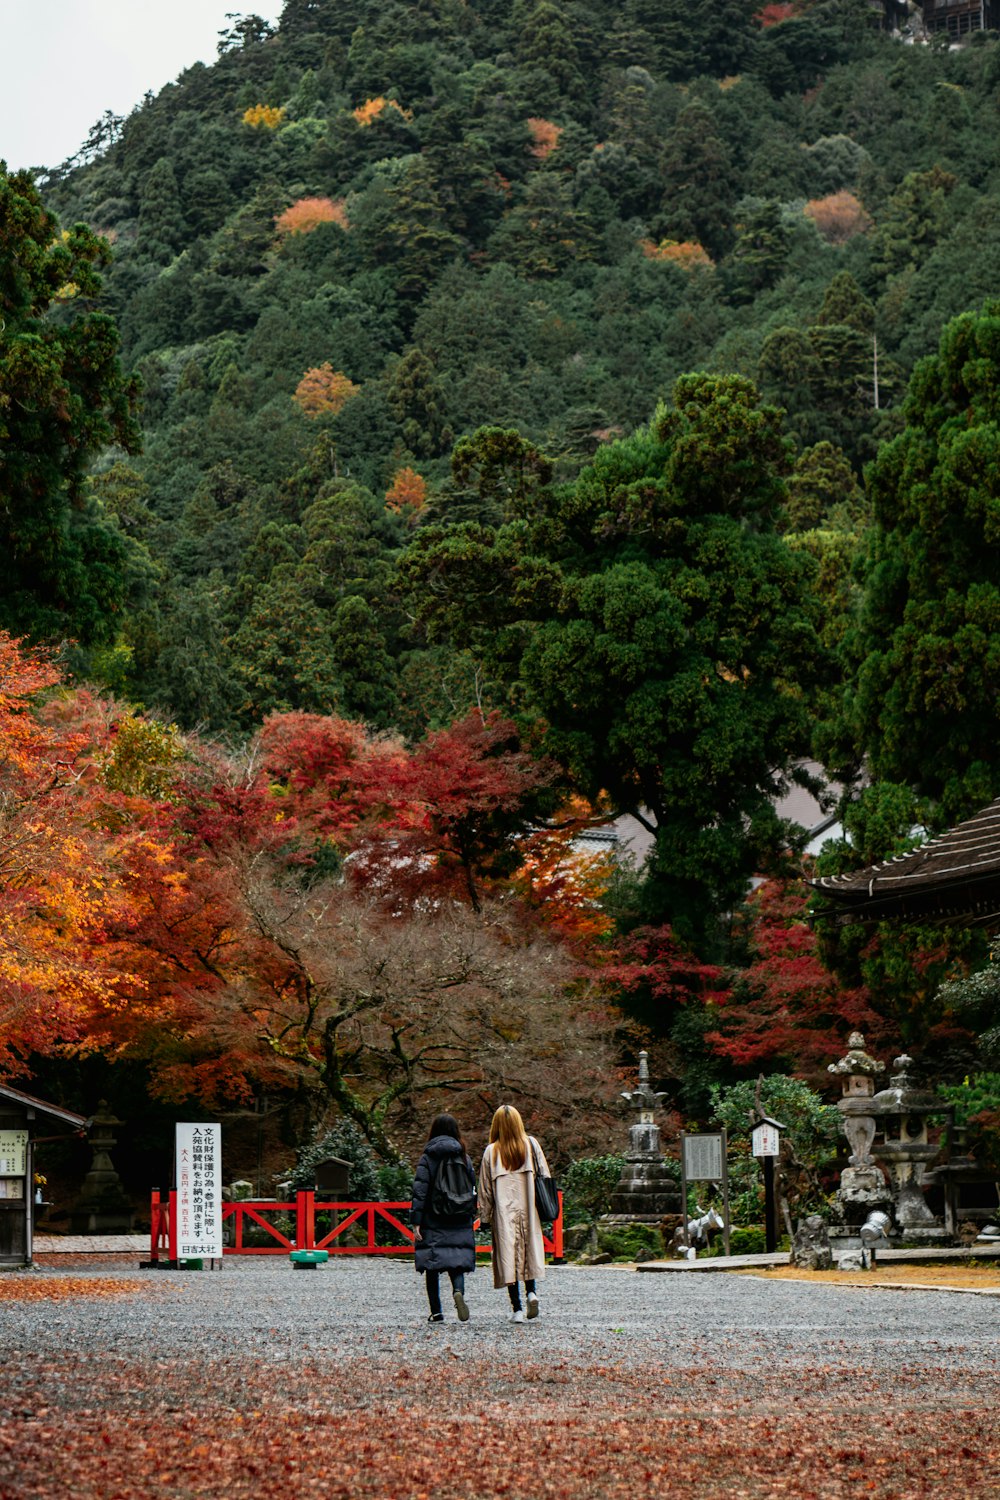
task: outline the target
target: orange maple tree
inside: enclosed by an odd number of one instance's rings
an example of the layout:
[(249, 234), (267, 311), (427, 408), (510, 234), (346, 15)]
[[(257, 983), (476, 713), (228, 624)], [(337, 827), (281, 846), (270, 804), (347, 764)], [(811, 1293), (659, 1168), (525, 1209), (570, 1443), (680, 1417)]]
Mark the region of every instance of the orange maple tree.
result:
[(872, 221), (855, 195), (845, 189), (825, 197), (807, 202), (804, 208), (805, 215), (813, 219), (820, 236), (830, 244), (841, 245), (858, 235), (866, 233), (871, 227)]
[(588, 945), (595, 939), (607, 936), (613, 930), (614, 922), (601, 903), (613, 879), (615, 867), (612, 853), (599, 845), (587, 846), (583, 837), (609, 820), (608, 807), (595, 807), (581, 797), (572, 797), (539, 827), (529, 832), (522, 844), (522, 861), (511, 882), (529, 910), (544, 926), (576, 944)]
[(359, 125), (363, 127), (369, 126), (388, 109), (394, 110), (404, 119), (408, 121), (412, 119), (412, 111), (403, 108), (395, 98), (387, 99), (383, 96), (377, 96), (366, 100), (351, 112)]
[(115, 712), (85, 691), (66, 691), (50, 659), (6, 635), (0, 635), (0, 1076), (23, 1074), (30, 1053), (52, 1053), (68, 1047), (86, 1051), (108, 1043), (118, 1014), (144, 987), (114, 934), (132, 925), (133, 910), (129, 871), (132, 860), (148, 856), (157, 843), (146, 822), (155, 802), (113, 785)]
[(350, 227), (344, 198), (332, 199), (320, 196), (311, 196), (298, 199), (276, 218), (275, 223), (280, 233), (290, 235), (310, 233), (324, 223), (334, 223), (345, 229)]
[(305, 415), (313, 419), (325, 416), (335, 416), (341, 411), (347, 402), (359, 393), (360, 388), (343, 373), (334, 370), (329, 361), (307, 370), (297, 385), (293, 398)]
[(391, 485), (385, 496), (385, 501), (388, 508), (398, 513), (415, 513), (423, 507), (427, 496), (427, 482), (412, 467), (406, 466), (396, 471)]
[(790, 19), (801, 11), (801, 6), (797, 3), (788, 3), (788, 0), (772, 0), (772, 3), (765, 4), (754, 18), (761, 29), (767, 29)]
[(684, 269), (692, 269), (699, 266), (712, 266), (714, 262), (700, 243), (693, 241), (680, 242), (667, 239), (657, 242), (644, 238), (639, 243), (644, 255), (650, 259), (673, 263)]
[(564, 127), (541, 117), (529, 117), (526, 122), (534, 144), (530, 149), (531, 155), (541, 160), (546, 159), (557, 147)]

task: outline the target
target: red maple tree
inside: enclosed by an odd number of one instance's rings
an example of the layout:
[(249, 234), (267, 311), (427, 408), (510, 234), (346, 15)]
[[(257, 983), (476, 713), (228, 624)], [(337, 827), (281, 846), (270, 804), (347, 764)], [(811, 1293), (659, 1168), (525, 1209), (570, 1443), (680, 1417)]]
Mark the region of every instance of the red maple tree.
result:
[(844, 987), (822, 962), (816, 934), (805, 918), (810, 891), (802, 879), (764, 881), (750, 896), (744, 919), (751, 962), (732, 976), (732, 986), (715, 997), (717, 1025), (705, 1037), (714, 1050), (741, 1068), (766, 1071), (789, 1071), (816, 1084), (827, 1084), (827, 1065), (842, 1055), (850, 1031), (862, 1030), (872, 1051), (896, 1046), (891, 1022), (877, 1012), (866, 986)]

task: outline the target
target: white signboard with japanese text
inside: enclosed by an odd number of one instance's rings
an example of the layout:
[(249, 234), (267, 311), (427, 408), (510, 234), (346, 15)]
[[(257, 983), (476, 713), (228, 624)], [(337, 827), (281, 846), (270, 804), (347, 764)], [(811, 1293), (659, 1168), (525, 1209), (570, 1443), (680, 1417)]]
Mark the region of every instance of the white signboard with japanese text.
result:
[(178, 1259), (222, 1257), (221, 1174), (221, 1125), (178, 1123), (176, 1127), (176, 1209), (177, 1221), (176, 1254)]
[(775, 1126), (769, 1123), (762, 1123), (753, 1128), (751, 1135), (753, 1157), (765, 1157), (778, 1156), (780, 1149), (780, 1132)]
[(11, 1129), (2, 1129), (0, 1133), (0, 1176), (24, 1176), (27, 1171), (27, 1157), (28, 1135), (27, 1130)]

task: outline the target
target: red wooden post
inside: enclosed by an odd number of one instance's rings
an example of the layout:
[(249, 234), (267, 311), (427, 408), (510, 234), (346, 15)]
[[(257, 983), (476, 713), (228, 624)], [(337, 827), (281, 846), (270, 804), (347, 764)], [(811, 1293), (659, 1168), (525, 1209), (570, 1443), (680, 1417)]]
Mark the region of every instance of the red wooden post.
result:
[(158, 1260), (158, 1256), (160, 1229), (160, 1194), (158, 1190), (153, 1190), (151, 1200), (150, 1249), (150, 1260), (155, 1264)]
[(296, 1196), (296, 1212), (295, 1249), (315, 1249), (315, 1192), (311, 1190), (298, 1190)]
[(558, 1191), (559, 1213), (553, 1224), (552, 1234), (553, 1244), (553, 1259), (558, 1263), (563, 1262), (563, 1193)]

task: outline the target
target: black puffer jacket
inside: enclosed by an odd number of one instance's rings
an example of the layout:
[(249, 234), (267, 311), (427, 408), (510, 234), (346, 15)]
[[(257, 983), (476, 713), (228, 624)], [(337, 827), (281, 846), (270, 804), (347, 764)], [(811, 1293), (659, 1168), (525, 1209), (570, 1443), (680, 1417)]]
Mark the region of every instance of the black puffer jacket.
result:
[(473, 1168), (459, 1141), (449, 1136), (440, 1135), (429, 1140), (417, 1166), (412, 1192), (411, 1223), (421, 1228), (421, 1240), (416, 1243), (415, 1268), (417, 1272), (457, 1270), (468, 1272), (475, 1270), (476, 1256), (472, 1217), (467, 1224), (445, 1223), (431, 1212), (430, 1202), (434, 1179), (439, 1164), (446, 1157), (464, 1158), (472, 1175)]

